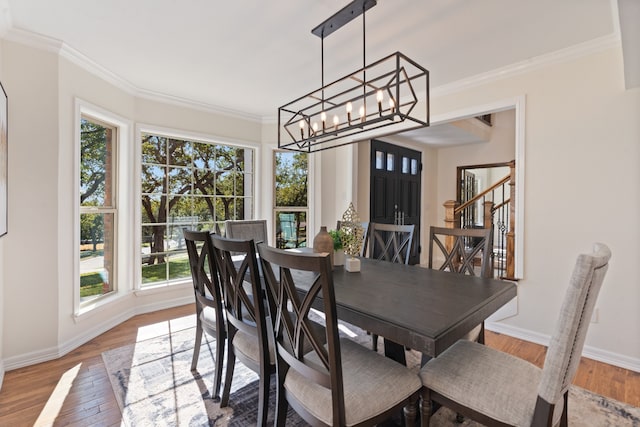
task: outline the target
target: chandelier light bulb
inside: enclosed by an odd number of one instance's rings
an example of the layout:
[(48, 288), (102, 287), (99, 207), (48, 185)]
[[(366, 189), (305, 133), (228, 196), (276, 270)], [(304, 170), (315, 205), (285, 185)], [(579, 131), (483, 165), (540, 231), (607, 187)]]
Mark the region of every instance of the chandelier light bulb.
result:
[(323, 110), (321, 113), (321, 118), (323, 131), (325, 130), (325, 126), (327, 117), (325, 112)]
[(382, 115), (382, 103), (384, 96), (382, 90), (378, 90), (377, 93), (377, 99), (379, 115)]
[(393, 99), (391, 98), (389, 101), (389, 107), (392, 115), (394, 112), (395, 108), (395, 104)]
[(339, 117), (336, 115), (334, 115), (333, 120), (334, 127), (337, 131), (339, 122)]
[(349, 126), (351, 123), (351, 116), (352, 106), (351, 102), (347, 102), (346, 107), (348, 122)]
[(362, 122), (364, 122), (365, 118), (365, 105), (361, 106), (359, 110), (361, 121)]
[(301, 139), (304, 139), (304, 130), (305, 124), (304, 120), (300, 120), (299, 123), (300, 129)]

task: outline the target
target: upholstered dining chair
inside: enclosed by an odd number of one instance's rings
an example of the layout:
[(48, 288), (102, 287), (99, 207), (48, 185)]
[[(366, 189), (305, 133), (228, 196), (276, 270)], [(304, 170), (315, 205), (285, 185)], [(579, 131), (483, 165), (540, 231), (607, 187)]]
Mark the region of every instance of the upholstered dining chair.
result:
[(257, 244), (263, 242), (268, 244), (267, 220), (227, 220), (225, 223), (225, 237), (233, 239), (237, 239), (246, 240), (253, 239)]
[(596, 243), (592, 253), (578, 256), (550, 343), (542, 369), (521, 359), (474, 342), (463, 340), (457, 342), (439, 356), (431, 360), (421, 369), (420, 374), (423, 384), (421, 417), (423, 426), (429, 426), (432, 402), (437, 402), (483, 424), (490, 426), (554, 426), (559, 424), (567, 427), (568, 390), (577, 370), (594, 306), (608, 267), (611, 252), (606, 245)]
[(191, 371), (196, 370), (197, 366), (203, 333), (205, 332), (216, 339), (216, 346), (214, 384), (212, 396), (218, 397), (220, 392), (224, 354), (226, 343), (226, 329), (222, 304), (221, 291), (218, 273), (214, 257), (214, 251), (209, 232), (203, 231), (192, 231), (185, 228), (183, 234), (187, 249), (194, 290), (196, 310), (196, 336), (191, 367)]
[[(428, 267), (444, 271), (488, 278), (493, 277), (492, 258), (493, 247), (492, 242), (492, 228), (468, 229), (435, 227), (431, 225), (429, 236), (429, 250)], [(484, 343), (484, 322), (477, 326), (467, 335), (467, 339)]]
[[(408, 264), (413, 241), (413, 236), (415, 229), (415, 225), (400, 225), (376, 223), (370, 222), (368, 229), (368, 240), (366, 249), (369, 258), (404, 264)], [(372, 333), (372, 347), (374, 351), (378, 351), (378, 335)]]
[(211, 236), (222, 285), (227, 324), (228, 343), (225, 381), (220, 406), (224, 408), (228, 405), (236, 358), (259, 375), (258, 408), (258, 425), (265, 425), (268, 411), (270, 377), (275, 371), (275, 360), (272, 331), (264, 296), (261, 275), (257, 262), (255, 240), (243, 240), (223, 238), (216, 235)]
[[(416, 399), (421, 385), (417, 375), (402, 365), (373, 352), (346, 338), (339, 338), (338, 331), (335, 297), (330, 259), (328, 254), (302, 253), (293, 253), (259, 244), (258, 248), (266, 282), (271, 289), (276, 289), (275, 312), (272, 317), (276, 342), (277, 370), (277, 385), (276, 426), (283, 426), (289, 405), (312, 426), (354, 426), (375, 425), (388, 418), (404, 406), (406, 425), (413, 425), (416, 417)], [(311, 306), (318, 297), (325, 315), (324, 335), (320, 334), (309, 317)]]

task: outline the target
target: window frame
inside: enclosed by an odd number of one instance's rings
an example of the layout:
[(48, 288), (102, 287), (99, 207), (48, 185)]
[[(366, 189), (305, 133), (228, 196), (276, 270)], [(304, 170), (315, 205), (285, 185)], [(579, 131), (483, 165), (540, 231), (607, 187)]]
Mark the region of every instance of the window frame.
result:
[[(120, 183), (130, 181), (131, 175), (126, 166), (130, 146), (132, 125), (131, 121), (107, 110), (76, 97), (74, 116), (74, 245), (73, 268), (74, 276), (73, 283), (74, 319), (91, 312), (95, 309), (122, 297), (131, 292), (131, 287), (125, 284), (130, 283), (129, 264), (126, 260), (130, 255), (130, 248), (122, 234), (130, 227), (126, 222), (127, 215), (121, 215), (132, 207), (125, 191), (121, 191)], [(113, 236), (113, 271), (111, 279), (112, 291), (87, 301), (82, 302), (80, 298), (80, 216), (84, 213), (113, 213), (114, 217)], [(111, 206), (94, 209), (82, 207), (80, 201), (81, 123), (83, 117), (90, 120), (113, 129), (112, 150), (112, 199)]]
[(141, 185), (142, 173), (142, 134), (149, 134), (172, 138), (247, 149), (253, 150), (251, 185), (253, 190), (252, 199), (252, 209), (245, 211), (245, 217), (256, 218), (256, 212), (259, 212), (259, 191), (256, 178), (259, 172), (260, 144), (243, 140), (169, 128), (151, 124), (137, 123), (135, 131), (135, 147), (134, 151), (135, 165), (134, 177), (135, 187), (132, 191), (135, 202), (133, 211), (134, 223), (133, 261), (133, 274), (134, 292), (139, 293), (147, 293), (173, 289), (177, 286), (191, 283), (190, 274), (188, 277), (142, 284), (142, 255), (140, 250), (142, 243), (142, 205), (141, 201), (142, 193)]
[(277, 216), (279, 212), (304, 212), (306, 215), (307, 230), (306, 228), (306, 247), (311, 247), (312, 243), (311, 240), (316, 233), (313, 233), (311, 214), (312, 196), (312, 163), (316, 156), (311, 156), (310, 153), (303, 153), (307, 155), (307, 189), (306, 206), (279, 206), (276, 202), (277, 195), (276, 188), (276, 156), (280, 153), (290, 153), (295, 154), (295, 151), (280, 149), (274, 149), (271, 154), (272, 174), (271, 191), (272, 189), (272, 214), (273, 234), (272, 238), (273, 246), (277, 246)]

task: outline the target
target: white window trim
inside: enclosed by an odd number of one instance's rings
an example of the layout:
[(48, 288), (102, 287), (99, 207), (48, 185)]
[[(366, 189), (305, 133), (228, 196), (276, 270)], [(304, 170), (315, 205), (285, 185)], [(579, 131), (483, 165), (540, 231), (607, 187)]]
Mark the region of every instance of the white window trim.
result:
[[(130, 261), (132, 252), (132, 246), (126, 236), (130, 235), (132, 225), (131, 217), (125, 214), (133, 209), (130, 189), (121, 183), (131, 182), (132, 176), (131, 160), (132, 156), (133, 125), (131, 121), (123, 117), (76, 97), (74, 113), (74, 182), (73, 186), (74, 202), (74, 227), (73, 231), (74, 251), (74, 280), (73, 285), (74, 319), (78, 320), (95, 309), (120, 299), (131, 292), (132, 265)], [(115, 204), (115, 241), (114, 266), (115, 276), (113, 281), (114, 291), (87, 304), (81, 306), (80, 295), (80, 203), (78, 195), (80, 194), (80, 162), (81, 136), (80, 132), (81, 120), (83, 115), (89, 116), (113, 126), (117, 128), (117, 142), (115, 164), (116, 197)]]
[(255, 142), (188, 131), (141, 123), (137, 123), (135, 129), (135, 140), (133, 156), (134, 161), (133, 188), (131, 188), (135, 202), (133, 208), (133, 225), (135, 232), (128, 234), (133, 237), (133, 253), (130, 259), (134, 262), (132, 270), (132, 281), (136, 295), (159, 291), (163, 288), (171, 287), (192, 282), (190, 277), (183, 280), (168, 281), (142, 286), (142, 279), (141, 268), (142, 258), (140, 252), (142, 238), (141, 233), (141, 189), (140, 182), (142, 170), (141, 159), (141, 143), (143, 133), (154, 134), (175, 138), (200, 141), (209, 143), (253, 149), (255, 154), (253, 164), (253, 206), (252, 217), (256, 219), (256, 214), (261, 211), (262, 198), (256, 177), (261, 173), (261, 144)]
[[(307, 246), (311, 247), (313, 239), (317, 232), (316, 221), (316, 206), (321, 206), (321, 176), (316, 177), (316, 171), (321, 171), (321, 157), (318, 153), (308, 155), (307, 165), (308, 169), (307, 196)], [(269, 174), (269, 179), (263, 180), (262, 193), (269, 202), (267, 208), (263, 211), (266, 218), (271, 218), (270, 232), (269, 236), (275, 246), (275, 211), (276, 211), (274, 190), (275, 188), (275, 164), (274, 160), (275, 152), (282, 151), (274, 144), (265, 145), (265, 152), (268, 152), (268, 156), (264, 158), (265, 172)]]

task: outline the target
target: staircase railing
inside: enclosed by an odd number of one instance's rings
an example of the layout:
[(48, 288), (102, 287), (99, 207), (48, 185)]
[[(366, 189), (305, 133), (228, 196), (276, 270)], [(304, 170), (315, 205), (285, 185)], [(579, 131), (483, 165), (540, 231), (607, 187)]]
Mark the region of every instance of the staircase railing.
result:
[[(471, 228), (480, 227), (493, 229), (493, 254), (492, 265), (495, 277), (513, 279), (515, 275), (515, 199), (515, 162), (510, 163), (510, 173), (469, 200), (463, 201), (449, 200), (444, 203), (445, 211), (445, 226), (449, 228)], [(482, 205), (482, 223), (476, 222), (478, 205)]]

